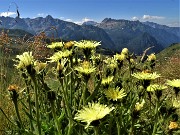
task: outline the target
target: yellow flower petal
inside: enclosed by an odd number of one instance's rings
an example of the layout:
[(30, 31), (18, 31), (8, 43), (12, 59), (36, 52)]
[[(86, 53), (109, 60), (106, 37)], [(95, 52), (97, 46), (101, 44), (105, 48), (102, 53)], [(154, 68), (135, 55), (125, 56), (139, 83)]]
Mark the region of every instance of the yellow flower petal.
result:
[(73, 118), (82, 122), (86, 122), (87, 124), (85, 128), (87, 128), (90, 124), (93, 121), (101, 119), (111, 112), (114, 108), (115, 107), (107, 107), (107, 105), (103, 105), (99, 103), (88, 103), (88, 105), (84, 107), (75, 114), (75, 118)]
[(143, 80), (153, 80), (160, 77), (160, 75), (155, 72), (153, 73), (140, 72), (132, 74), (132, 76), (138, 79)]
[(127, 95), (124, 90), (124, 89), (119, 90), (119, 88), (115, 88), (117, 89), (109, 89), (105, 91), (105, 93), (106, 97), (113, 100), (114, 101), (118, 101), (116, 100), (121, 99)]
[(180, 79), (173, 79), (175, 80), (170, 81), (172, 80), (167, 80), (167, 85), (174, 87), (180, 88)]

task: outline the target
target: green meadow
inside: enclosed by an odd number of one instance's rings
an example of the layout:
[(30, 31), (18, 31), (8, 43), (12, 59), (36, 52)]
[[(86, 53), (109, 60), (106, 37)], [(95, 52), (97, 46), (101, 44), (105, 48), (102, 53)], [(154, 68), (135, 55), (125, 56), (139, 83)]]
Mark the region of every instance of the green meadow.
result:
[(180, 100), (179, 96), (180, 86), (180, 44), (174, 44), (165, 49), (161, 52), (157, 54), (148, 54), (149, 47), (142, 54), (142, 56), (136, 56), (126, 48), (123, 48), (122, 51), (111, 55), (105, 55), (98, 50), (101, 46), (101, 42), (87, 40), (73, 41), (59, 41), (54, 39), (46, 40), (43, 32), (32, 39), (28, 39), (13, 37), (9, 37), (6, 32), (2, 32), (0, 36), (0, 116), (0, 135), (159, 135), (176, 135), (180, 134), (180, 122), (179, 118)]

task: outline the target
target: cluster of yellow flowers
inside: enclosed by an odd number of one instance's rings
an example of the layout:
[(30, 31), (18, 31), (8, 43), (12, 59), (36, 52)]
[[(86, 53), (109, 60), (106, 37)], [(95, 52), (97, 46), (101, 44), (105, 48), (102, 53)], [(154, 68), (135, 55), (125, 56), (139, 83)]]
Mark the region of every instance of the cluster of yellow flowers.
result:
[[(62, 71), (65, 65), (69, 58), (74, 62), (79, 61), (78, 64), (71, 68), (72, 72), (76, 71), (81, 75), (89, 78), (92, 73), (95, 73), (98, 69), (93, 62), (88, 59), (93, 51), (97, 46), (101, 45), (100, 42), (92, 41), (82, 40), (78, 42), (72, 41), (66, 43), (62, 42), (55, 42), (47, 47), (56, 51), (51, 57), (47, 58), (49, 63), (57, 62), (57, 71)], [(83, 122), (87, 122), (86, 129), (93, 121), (100, 120), (108, 114), (116, 108), (114, 107), (109, 107), (106, 105), (92, 102), (92, 103), (89, 102), (87, 106), (82, 107), (82, 109), (78, 111), (75, 115), (74, 119)], [(127, 96), (127, 94), (124, 88), (114, 87), (112, 88), (108, 86), (115, 80), (114, 74), (110, 73), (108, 74), (103, 74), (100, 83), (103, 87), (104, 86), (108, 85), (104, 91), (104, 95), (110, 100), (116, 101), (121, 99)], [(20, 60), (15, 60), (17, 63), (16, 68), (21, 70), (26, 69), (31, 66), (35, 69), (36, 73), (40, 73), (48, 64), (36, 61), (34, 59), (32, 52), (25, 52), (21, 55), (17, 55), (16, 59)], [(135, 63), (134, 59), (130, 55), (128, 48), (124, 48), (120, 54), (116, 54), (111, 58), (107, 58), (104, 63), (108, 69), (116, 71), (115, 69), (122, 66), (123, 61), (127, 60), (131, 65)], [(147, 81), (149, 82), (156, 79), (160, 77), (160, 74), (153, 72), (130, 72), (130, 77), (133, 78), (133, 77), (142, 81)], [(147, 87), (143, 87), (149, 92), (159, 91), (169, 88), (165, 85), (157, 84), (153, 84), (149, 83)], [(72, 58), (74, 53), (72, 47), (77, 47), (78, 49), (82, 49), (85, 57), (81, 59), (77, 59)], [(180, 78), (175, 80), (167, 80), (166, 84), (175, 88), (179, 90), (180, 88)], [(146, 101), (141, 99), (141, 102), (137, 102), (134, 106), (135, 111), (137, 112), (141, 111)], [(156, 60), (155, 54), (148, 55), (147, 61), (152, 62)], [(176, 98), (173, 101), (173, 107), (179, 108), (179, 102)], [(171, 122), (169, 128), (171, 129), (177, 126), (176, 124)], [(9, 91), (18, 89), (13, 84), (9, 89)], [(100, 57), (97, 58), (100, 60)]]

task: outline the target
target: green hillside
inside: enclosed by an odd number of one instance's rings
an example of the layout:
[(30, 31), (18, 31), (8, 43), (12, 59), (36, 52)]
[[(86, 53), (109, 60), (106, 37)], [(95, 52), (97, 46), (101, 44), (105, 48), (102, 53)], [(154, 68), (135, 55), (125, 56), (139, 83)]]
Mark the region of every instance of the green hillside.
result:
[(26, 31), (19, 29), (8, 29), (0, 28), (0, 32), (4, 31), (7, 32), (8, 32), (8, 36), (16, 38), (18, 37), (18, 38), (26, 36), (26, 38), (28, 38), (34, 36), (30, 33)]
[(180, 56), (180, 52), (179, 54), (180, 48), (180, 43), (176, 43), (178, 44), (173, 44), (166, 48), (157, 55), (158, 59), (162, 61), (164, 58), (165, 57)]
[(170, 79), (175, 78), (180, 78), (180, 43), (176, 43), (178, 44), (173, 44), (171, 45), (167, 48), (162, 51), (158, 54), (157, 55), (157, 63), (156, 70), (158, 70), (162, 75), (163, 76), (166, 78)]

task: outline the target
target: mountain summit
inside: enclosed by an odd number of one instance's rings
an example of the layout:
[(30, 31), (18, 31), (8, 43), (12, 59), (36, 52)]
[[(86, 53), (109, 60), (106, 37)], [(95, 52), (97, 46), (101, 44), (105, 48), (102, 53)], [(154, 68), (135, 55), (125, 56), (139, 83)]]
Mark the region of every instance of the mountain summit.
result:
[(22, 18), (0, 17), (1, 23), (0, 28), (13, 29), (20, 29), (24, 30), (33, 34), (37, 34), (43, 31), (47, 33), (45, 34), (50, 37), (52, 36), (66, 40), (80, 40), (84, 39), (91, 40), (101, 41), (103, 48), (111, 49), (111, 50), (120, 52), (123, 47), (128, 47), (132, 51), (138, 54), (142, 53), (143, 50), (150, 46), (155, 46), (153, 50), (155, 52), (159, 51), (171, 44), (174, 43), (180, 42), (180, 35), (178, 32), (180, 28), (173, 28), (156, 24), (156, 25), (149, 22), (143, 23), (139, 21), (132, 21), (120, 19), (118, 20), (109, 18), (105, 18), (101, 23), (92, 22), (87, 22), (82, 25), (78, 25), (74, 23), (65, 21), (58, 19), (53, 18), (53, 17), (49, 15), (44, 18), (42, 17), (32, 18), (34, 19), (26, 18)]

